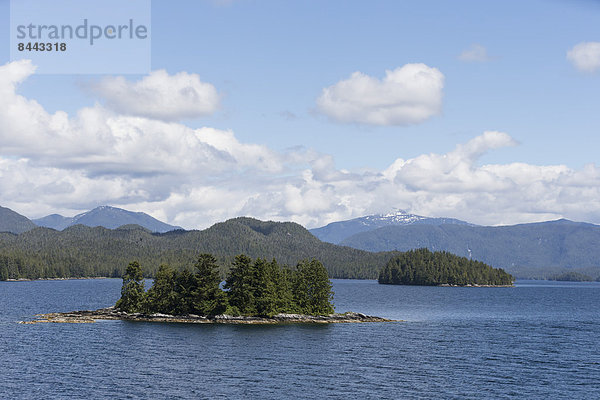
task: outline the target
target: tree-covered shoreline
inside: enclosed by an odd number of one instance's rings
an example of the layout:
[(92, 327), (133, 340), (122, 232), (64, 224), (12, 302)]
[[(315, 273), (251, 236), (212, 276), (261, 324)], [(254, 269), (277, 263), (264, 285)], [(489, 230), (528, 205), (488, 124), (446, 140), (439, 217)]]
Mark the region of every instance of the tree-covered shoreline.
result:
[(446, 252), (432, 252), (426, 248), (422, 248), (399, 254), (391, 259), (380, 272), (378, 282), (382, 284), (415, 285), (437, 286), (441, 285), (460, 286), (512, 286), (514, 277), (503, 270), (494, 268), (481, 262), (462, 257)]
[(121, 297), (116, 303), (115, 308), (128, 313), (213, 316), (223, 314), (238, 316), (250, 316), (271, 317), (277, 314), (288, 313), (310, 315), (328, 315), (334, 313), (332, 287), (326, 270), (318, 260), (302, 260), (293, 268), (279, 265), (275, 259), (269, 262), (260, 258), (254, 260), (244, 255), (236, 256), (222, 290), (219, 268), (215, 257), (206, 253), (200, 255), (192, 270), (186, 268), (180, 272), (166, 265), (161, 265), (151, 288), (145, 291), (142, 267), (138, 262), (130, 263), (123, 277)]

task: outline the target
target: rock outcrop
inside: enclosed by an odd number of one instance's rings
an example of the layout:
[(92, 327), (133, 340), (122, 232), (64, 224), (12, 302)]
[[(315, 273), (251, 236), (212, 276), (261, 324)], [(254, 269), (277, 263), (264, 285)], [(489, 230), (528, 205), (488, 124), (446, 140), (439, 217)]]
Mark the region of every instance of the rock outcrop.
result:
[(30, 321), (21, 321), (20, 323), (28, 324), (43, 323), (92, 323), (98, 320), (120, 320), (154, 322), (232, 324), (267, 324), (290, 323), (347, 323), (370, 322), (392, 322), (393, 320), (352, 312), (340, 314), (333, 314), (322, 316), (317, 316), (298, 314), (278, 314), (271, 317), (257, 317), (222, 315), (211, 317), (192, 315), (180, 315), (129, 313), (117, 310), (113, 306), (93, 311), (89, 310), (60, 313), (37, 314), (37, 319)]

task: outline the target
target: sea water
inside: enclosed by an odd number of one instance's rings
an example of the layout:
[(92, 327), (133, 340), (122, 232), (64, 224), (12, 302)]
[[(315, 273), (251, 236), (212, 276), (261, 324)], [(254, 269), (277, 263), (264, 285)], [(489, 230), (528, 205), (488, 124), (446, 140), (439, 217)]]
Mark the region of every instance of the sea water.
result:
[(119, 296), (121, 281), (114, 279), (89, 280), (0, 282), (0, 398), (12, 399), (115, 398), (178, 398), (279, 399), (283, 398), (432, 399), (461, 398), (600, 399), (600, 284), (535, 281), (518, 281), (515, 288), (469, 288), (378, 285), (375, 281), (355, 280), (333, 280), (336, 310), (341, 312), (350, 310), (404, 321), (389, 323), (306, 325), (296, 324), (265, 326), (233, 325), (202, 325), (112, 321), (102, 321), (92, 324), (47, 324), (25, 325), (16, 322), (32, 319), (36, 313), (102, 308), (113, 304)]

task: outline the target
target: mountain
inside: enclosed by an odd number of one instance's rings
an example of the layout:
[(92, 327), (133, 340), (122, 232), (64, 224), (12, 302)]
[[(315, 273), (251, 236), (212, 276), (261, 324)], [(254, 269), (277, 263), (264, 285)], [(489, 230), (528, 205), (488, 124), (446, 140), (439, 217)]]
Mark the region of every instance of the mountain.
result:
[(0, 235), (0, 279), (64, 277), (120, 276), (130, 261), (138, 260), (148, 275), (153, 275), (161, 264), (166, 263), (177, 269), (191, 268), (200, 253), (207, 252), (216, 256), (223, 268), (221, 272), (225, 273), (234, 256), (243, 253), (253, 258), (261, 257), (270, 260), (274, 258), (281, 264), (295, 265), (299, 260), (315, 258), (323, 262), (331, 277), (376, 279), (379, 271), (395, 253), (373, 253), (321, 242), (301, 226), (295, 223), (266, 222), (243, 217), (229, 220), (201, 231), (189, 231), (177, 230), (164, 233), (153, 233), (139, 226), (127, 225), (113, 230), (102, 227), (90, 227), (79, 224), (67, 228), (61, 231), (40, 227), (19, 235), (5, 233)]
[(371, 251), (388, 251), (392, 250), (405, 251), (418, 248), (427, 248), (433, 251), (444, 251), (478, 260), (499, 268), (503, 268), (519, 278), (548, 278), (552, 275), (575, 269), (597, 276), (600, 272), (600, 226), (563, 220), (507, 226), (490, 227), (461, 225), (455, 224), (387, 226), (372, 231), (359, 233), (344, 240), (341, 244), (359, 249)]
[(73, 217), (66, 217), (56, 214), (49, 215), (45, 217), (32, 220), (35, 224), (42, 227), (46, 227), (58, 230), (64, 230), (65, 228), (79, 224), (91, 227), (101, 226), (109, 229), (113, 229), (123, 225), (131, 224), (141, 226), (153, 232), (165, 232), (182, 228), (177, 226), (173, 226), (160, 221), (142, 212), (133, 212), (114, 207), (106, 206), (100, 206), (90, 211), (79, 214)]
[(37, 226), (26, 217), (8, 208), (2, 207), (0, 205), (0, 232), (22, 233), (35, 228)]
[(451, 218), (430, 218), (408, 213), (404, 211), (400, 210), (393, 213), (373, 215), (342, 221), (331, 223), (323, 227), (312, 229), (309, 231), (322, 241), (339, 244), (344, 240), (358, 233), (370, 231), (387, 226), (422, 225), (440, 225), (444, 224), (473, 225), (463, 221)]
[(36, 226), (52, 228), (58, 230), (62, 230), (70, 226), (73, 221), (74, 217), (65, 217), (58, 214), (52, 214), (45, 217), (37, 219), (32, 220)]

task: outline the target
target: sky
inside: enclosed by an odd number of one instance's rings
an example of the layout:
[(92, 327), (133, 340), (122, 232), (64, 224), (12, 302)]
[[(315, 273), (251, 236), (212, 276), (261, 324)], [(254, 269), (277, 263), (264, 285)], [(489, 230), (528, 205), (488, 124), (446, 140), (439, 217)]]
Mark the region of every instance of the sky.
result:
[(600, 224), (600, 28), (600, 0), (499, 1), (278, 1), (259, 0), (151, 1), (151, 57), (147, 73), (49, 74), (26, 57), (10, 59), (10, 1), (0, 0), (0, 204), (35, 219), (55, 212), (69, 217), (103, 204), (146, 213), (172, 224), (195, 230), (237, 216), (297, 222), (311, 229), (335, 221), (401, 209), (424, 216), (459, 218), (476, 224), (503, 225), (564, 218)]

